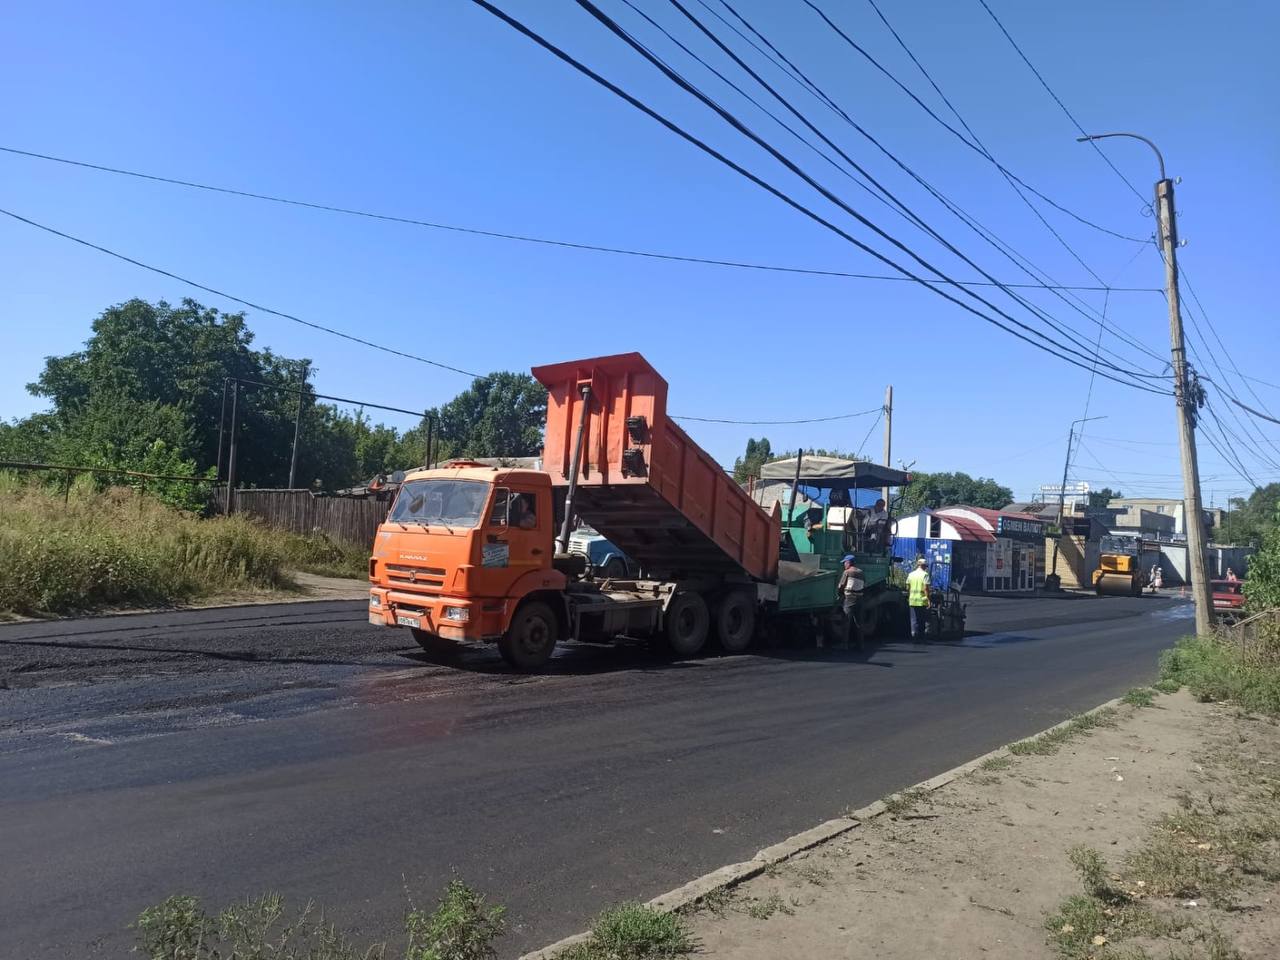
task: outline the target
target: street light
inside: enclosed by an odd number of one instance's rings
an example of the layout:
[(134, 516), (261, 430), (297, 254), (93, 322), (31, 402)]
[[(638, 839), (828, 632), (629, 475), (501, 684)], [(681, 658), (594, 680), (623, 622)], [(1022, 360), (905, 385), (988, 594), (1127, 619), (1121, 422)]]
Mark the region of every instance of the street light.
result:
[(1155, 209), (1158, 225), (1158, 237), (1165, 266), (1175, 396), (1178, 420), (1184, 491), (1184, 511), (1187, 535), (1188, 575), (1194, 601), (1197, 634), (1204, 636), (1212, 631), (1214, 619), (1205, 552), (1206, 543), (1195, 437), (1195, 412), (1198, 404), (1190, 388), (1180, 307), (1176, 253), (1178, 244), (1174, 203), (1174, 184), (1166, 175), (1163, 155), (1154, 142), (1144, 136), (1127, 131), (1082, 136), (1076, 140), (1083, 142), (1115, 137), (1136, 139), (1148, 145), (1156, 155), (1159, 163), (1160, 178), (1155, 187)]
[(1063, 534), (1063, 526), (1065, 507), (1065, 491), (1071, 458), (1072, 445), (1074, 440), (1074, 429), (1076, 425), (1107, 418), (1106, 414), (1097, 416), (1080, 418), (1071, 422), (1069, 429), (1069, 435), (1059, 500), (1058, 519), (1059, 534), (1054, 543), (1052, 566), (1052, 572), (1046, 576), (1045, 588), (1055, 590), (1060, 588), (1060, 578), (1056, 572), (1060, 541)]

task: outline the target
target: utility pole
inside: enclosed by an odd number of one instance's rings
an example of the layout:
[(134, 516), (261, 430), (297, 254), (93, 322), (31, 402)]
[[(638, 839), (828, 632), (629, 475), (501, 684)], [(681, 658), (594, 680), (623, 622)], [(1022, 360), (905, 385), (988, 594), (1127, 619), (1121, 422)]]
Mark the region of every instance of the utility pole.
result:
[(1155, 203), (1161, 251), (1164, 263), (1171, 338), (1172, 363), (1181, 455), (1184, 492), (1184, 521), (1187, 537), (1188, 575), (1194, 603), (1197, 635), (1211, 634), (1214, 623), (1211, 588), (1209, 583), (1205, 549), (1206, 541), (1195, 437), (1195, 422), (1199, 401), (1199, 390), (1190, 382), (1181, 317), (1176, 252), (1178, 246), (1173, 181), (1167, 178), (1162, 154), (1150, 139), (1133, 133), (1110, 133), (1084, 136), (1079, 140), (1094, 140), (1109, 137), (1127, 137), (1143, 141), (1157, 154), (1160, 176), (1155, 188)]
[(236, 379), (233, 383), (231, 410), (230, 435), (228, 461), (227, 488), (226, 496), (225, 513), (230, 516), (234, 509), (234, 487), (236, 475), (236, 464), (238, 425), (237, 411), (240, 388), (240, 381)]
[(1074, 427), (1078, 424), (1107, 418), (1104, 414), (1100, 416), (1077, 419), (1070, 424), (1066, 456), (1064, 462), (1064, 468), (1060, 490), (1057, 518), (1059, 532), (1054, 544), (1052, 560), (1049, 573), (1046, 577), (1046, 587), (1053, 589), (1060, 589), (1060, 578), (1057, 572), (1057, 563), (1061, 538), (1064, 534), (1065, 502), (1065, 490), (1068, 479), (1074, 436)]
[(301, 372), (301, 379), (297, 402), (295, 421), (295, 429), (288, 482), (288, 489), (294, 489), (295, 483), (299, 451), (300, 431), (305, 391), (308, 376), (309, 364), (304, 360)]
[(224, 377), (217, 447), (215, 480), (222, 479), (223, 445), (230, 380)]
[[(886, 387), (884, 409), (884, 423), (885, 421), (882, 465), (889, 467), (891, 462), (892, 417), (893, 405), (893, 388), (891, 384)], [(887, 508), (890, 501), (890, 488), (886, 486), (882, 490), (882, 496)]]
[(1205, 536), (1195, 435), (1196, 399), (1191, 395), (1180, 307), (1176, 254), (1177, 242), (1173, 182), (1163, 175), (1156, 187), (1157, 212), (1161, 246), (1164, 254), (1177, 410), (1184, 490), (1184, 521), (1186, 528), (1189, 578), (1196, 609), (1197, 635), (1206, 636), (1211, 633), (1214, 621), (1211, 590), (1208, 575), (1205, 550)]

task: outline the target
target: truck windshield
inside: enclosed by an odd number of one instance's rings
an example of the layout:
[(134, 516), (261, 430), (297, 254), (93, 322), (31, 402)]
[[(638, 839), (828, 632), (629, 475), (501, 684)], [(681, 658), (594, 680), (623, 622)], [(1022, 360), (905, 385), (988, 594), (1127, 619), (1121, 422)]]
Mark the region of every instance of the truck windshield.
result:
[(403, 484), (389, 516), (390, 521), (404, 523), (432, 523), (450, 527), (472, 528), (478, 525), (490, 490), (490, 485), (481, 481), (431, 479), (410, 481)]

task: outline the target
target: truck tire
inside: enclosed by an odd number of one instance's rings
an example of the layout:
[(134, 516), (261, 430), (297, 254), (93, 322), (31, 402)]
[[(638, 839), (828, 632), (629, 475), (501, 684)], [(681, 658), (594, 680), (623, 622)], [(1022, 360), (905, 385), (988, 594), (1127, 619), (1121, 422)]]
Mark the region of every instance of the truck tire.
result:
[(664, 632), (667, 648), (678, 657), (695, 657), (705, 645), (710, 624), (710, 615), (705, 601), (701, 595), (692, 591), (678, 591), (668, 606), (664, 620)]
[(608, 559), (601, 569), (601, 576), (605, 579), (625, 579), (627, 572), (625, 562), (619, 557), (614, 556)]
[(514, 615), (508, 630), (498, 642), (499, 651), (504, 661), (517, 670), (524, 672), (534, 671), (544, 666), (553, 653), (558, 637), (558, 621), (551, 607), (540, 601), (531, 601), (521, 605)]
[(741, 653), (749, 647), (754, 637), (756, 617), (756, 606), (752, 596), (742, 591), (734, 591), (723, 597), (717, 605), (715, 616), (716, 635), (723, 651), (732, 654)]
[(424, 651), (434, 660), (444, 660), (454, 658), (458, 653), (459, 647), (455, 641), (441, 637), (428, 631), (417, 628), (409, 628), (414, 639)]

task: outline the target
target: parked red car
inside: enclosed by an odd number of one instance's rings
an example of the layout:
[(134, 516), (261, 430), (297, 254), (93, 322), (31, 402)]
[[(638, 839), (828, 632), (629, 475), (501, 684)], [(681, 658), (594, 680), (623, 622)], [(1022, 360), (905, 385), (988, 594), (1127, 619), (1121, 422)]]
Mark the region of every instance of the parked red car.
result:
[(1237, 580), (1213, 580), (1211, 584), (1213, 604), (1216, 616), (1219, 622), (1229, 625), (1238, 621), (1243, 617), (1243, 609), (1246, 599), (1243, 593), (1243, 581)]

